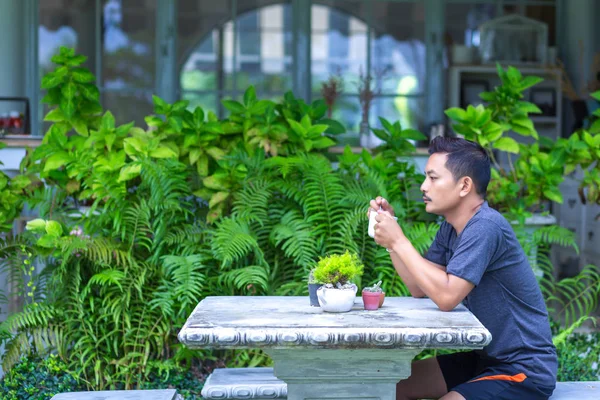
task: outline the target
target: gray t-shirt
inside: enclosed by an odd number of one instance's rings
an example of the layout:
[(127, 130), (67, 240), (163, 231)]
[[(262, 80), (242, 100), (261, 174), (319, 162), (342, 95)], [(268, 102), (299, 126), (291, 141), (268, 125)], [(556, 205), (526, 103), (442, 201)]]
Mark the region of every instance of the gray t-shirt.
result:
[(541, 292), (525, 253), (519, 243), (511, 226), (504, 217), (485, 202), (477, 213), (469, 221), (459, 236), (449, 223), (443, 222), (425, 258), (435, 263), (445, 266), (448, 273), (464, 279), (474, 284), (474, 288), (462, 302), (492, 334), (492, 342), (478, 353), (483, 357), (492, 358), (515, 366), (540, 385), (554, 386), (556, 381), (557, 365), (556, 349), (553, 344), (547, 311)]

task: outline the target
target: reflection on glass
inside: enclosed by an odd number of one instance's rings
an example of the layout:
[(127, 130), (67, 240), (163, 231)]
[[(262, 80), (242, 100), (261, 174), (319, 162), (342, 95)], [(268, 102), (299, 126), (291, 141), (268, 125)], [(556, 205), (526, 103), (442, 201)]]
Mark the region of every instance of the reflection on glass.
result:
[(185, 92), (182, 97), (185, 100), (189, 101), (188, 109), (192, 111), (197, 107), (201, 107), (204, 111), (207, 116), (208, 112), (212, 112), (218, 115), (218, 111), (217, 96), (215, 93), (207, 93)]
[[(211, 31), (199, 36), (195, 43), (189, 42), (190, 50), (182, 53), (186, 55), (181, 69), (180, 82), (184, 97), (187, 91), (213, 91), (219, 93), (230, 93), (235, 97), (246, 90), (250, 85), (254, 85), (260, 97), (265, 98), (279, 95), (292, 88), (292, 29), (291, 6), (286, 3), (257, 7), (265, 2), (256, 1), (243, 3), (244, 8), (239, 11), (235, 25), (231, 19), (222, 20), (220, 24), (214, 23)], [(196, 1), (205, 5), (212, 2)], [(250, 7), (251, 3), (255, 4), (256, 8)]]
[(358, 132), (361, 119), (361, 110), (358, 96), (351, 96), (345, 95), (338, 98), (331, 117), (341, 122), (348, 132)]
[(38, 58), (40, 79), (47, 73), (54, 69), (55, 65), (51, 61), (52, 56), (58, 53), (60, 46), (75, 48), (78, 53), (89, 56), (85, 66), (94, 72), (94, 64), (95, 44), (94, 33), (95, 9), (93, 0), (74, 3), (67, 0), (56, 0), (51, 2), (40, 2), (38, 16), (39, 20), (38, 35)]
[[(311, 67), (313, 92), (319, 93), (321, 87), (321, 83), (325, 81), (332, 75), (341, 76), (345, 82), (344, 89), (345, 93), (356, 93), (359, 74), (366, 71), (367, 65), (367, 24), (362, 20), (352, 15), (348, 12), (324, 5), (313, 5), (311, 9), (311, 23), (312, 27), (311, 36)], [(355, 2), (335, 1), (335, 5), (348, 7)]]
[(478, 47), (480, 42), (479, 31), (480, 25), (489, 20), (494, 18), (496, 14), (496, 4), (454, 4), (450, 7), (446, 7), (446, 29), (448, 38), (451, 44), (460, 45), (465, 45), (469, 47)]
[(103, 2), (102, 65), (102, 86), (111, 89), (138, 88), (153, 88), (155, 81), (155, 57), (154, 52), (155, 32), (155, 9), (151, 2), (144, 2), (142, 6), (131, 7), (131, 3), (125, 2), (121, 0), (107, 0)]
[(145, 116), (152, 114), (154, 109), (151, 91), (140, 90), (133, 93), (111, 92), (106, 92), (102, 93), (102, 106), (112, 112), (115, 118), (116, 124), (122, 124), (134, 121), (136, 126), (146, 128)]
[(370, 119), (371, 126), (382, 126), (378, 117), (382, 117), (393, 123), (399, 121), (403, 129), (408, 128), (419, 129), (422, 123), (422, 119), (423, 101), (421, 97), (390, 96), (380, 97), (374, 100), (372, 106), (372, 111)]
[[(424, 23), (425, 13), (423, 3), (406, 3), (382, 2), (374, 4), (373, 12), (374, 16), (373, 31), (371, 38), (372, 60), (372, 74), (380, 86), (383, 94), (403, 95), (410, 94), (420, 94), (424, 92), (424, 87), (426, 68), (426, 51), (424, 42), (425, 32)], [(400, 21), (395, 18), (399, 15), (405, 16)]]

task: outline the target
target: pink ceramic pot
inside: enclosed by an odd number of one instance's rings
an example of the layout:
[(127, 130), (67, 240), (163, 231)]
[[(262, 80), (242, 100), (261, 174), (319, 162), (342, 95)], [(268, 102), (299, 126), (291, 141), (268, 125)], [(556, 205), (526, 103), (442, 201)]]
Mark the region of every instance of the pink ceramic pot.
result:
[(377, 292), (373, 292), (363, 291), (362, 294), (363, 301), (365, 310), (376, 310), (379, 308), (380, 300), (380, 293)]

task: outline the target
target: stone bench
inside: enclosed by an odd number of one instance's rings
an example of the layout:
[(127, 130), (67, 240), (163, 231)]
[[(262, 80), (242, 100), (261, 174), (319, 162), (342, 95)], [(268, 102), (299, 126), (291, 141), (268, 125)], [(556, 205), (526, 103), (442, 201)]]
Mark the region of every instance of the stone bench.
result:
[(207, 378), (201, 393), (203, 399), (287, 399), (287, 384), (275, 377), (273, 373), (273, 368), (220, 368), (214, 370), (212, 374)]
[[(214, 371), (206, 381), (201, 394), (205, 400), (227, 399), (287, 399), (287, 385), (273, 375), (273, 368), (222, 368)], [(600, 382), (559, 382), (550, 400), (600, 400)]]
[(64, 393), (55, 395), (51, 400), (183, 400), (182, 396), (177, 394), (176, 390), (172, 389), (166, 390), (136, 390), (114, 391), (98, 391), (76, 392)]

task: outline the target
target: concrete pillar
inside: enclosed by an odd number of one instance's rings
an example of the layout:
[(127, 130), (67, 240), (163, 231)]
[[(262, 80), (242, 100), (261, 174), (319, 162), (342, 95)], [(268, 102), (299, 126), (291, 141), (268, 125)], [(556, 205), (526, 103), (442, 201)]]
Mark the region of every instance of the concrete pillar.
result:
[(26, 26), (25, 28), (24, 2), (12, 0), (0, 0), (0, 25), (2, 28), (3, 37), (0, 41), (0, 54), (2, 61), (0, 64), (0, 96), (4, 97), (11, 96), (25, 96), (25, 67), (26, 59), (25, 38)]
[[(600, 31), (595, 22), (595, 11), (600, 10), (600, 6), (596, 0), (581, 0), (573, 1), (559, 0), (557, 4), (559, 57), (563, 60), (568, 75), (575, 89), (580, 96), (586, 96), (585, 88), (591, 77), (591, 67), (594, 53), (597, 49), (600, 42), (595, 34)], [(563, 136), (570, 135), (574, 120), (570, 101), (566, 100), (564, 110)]]

